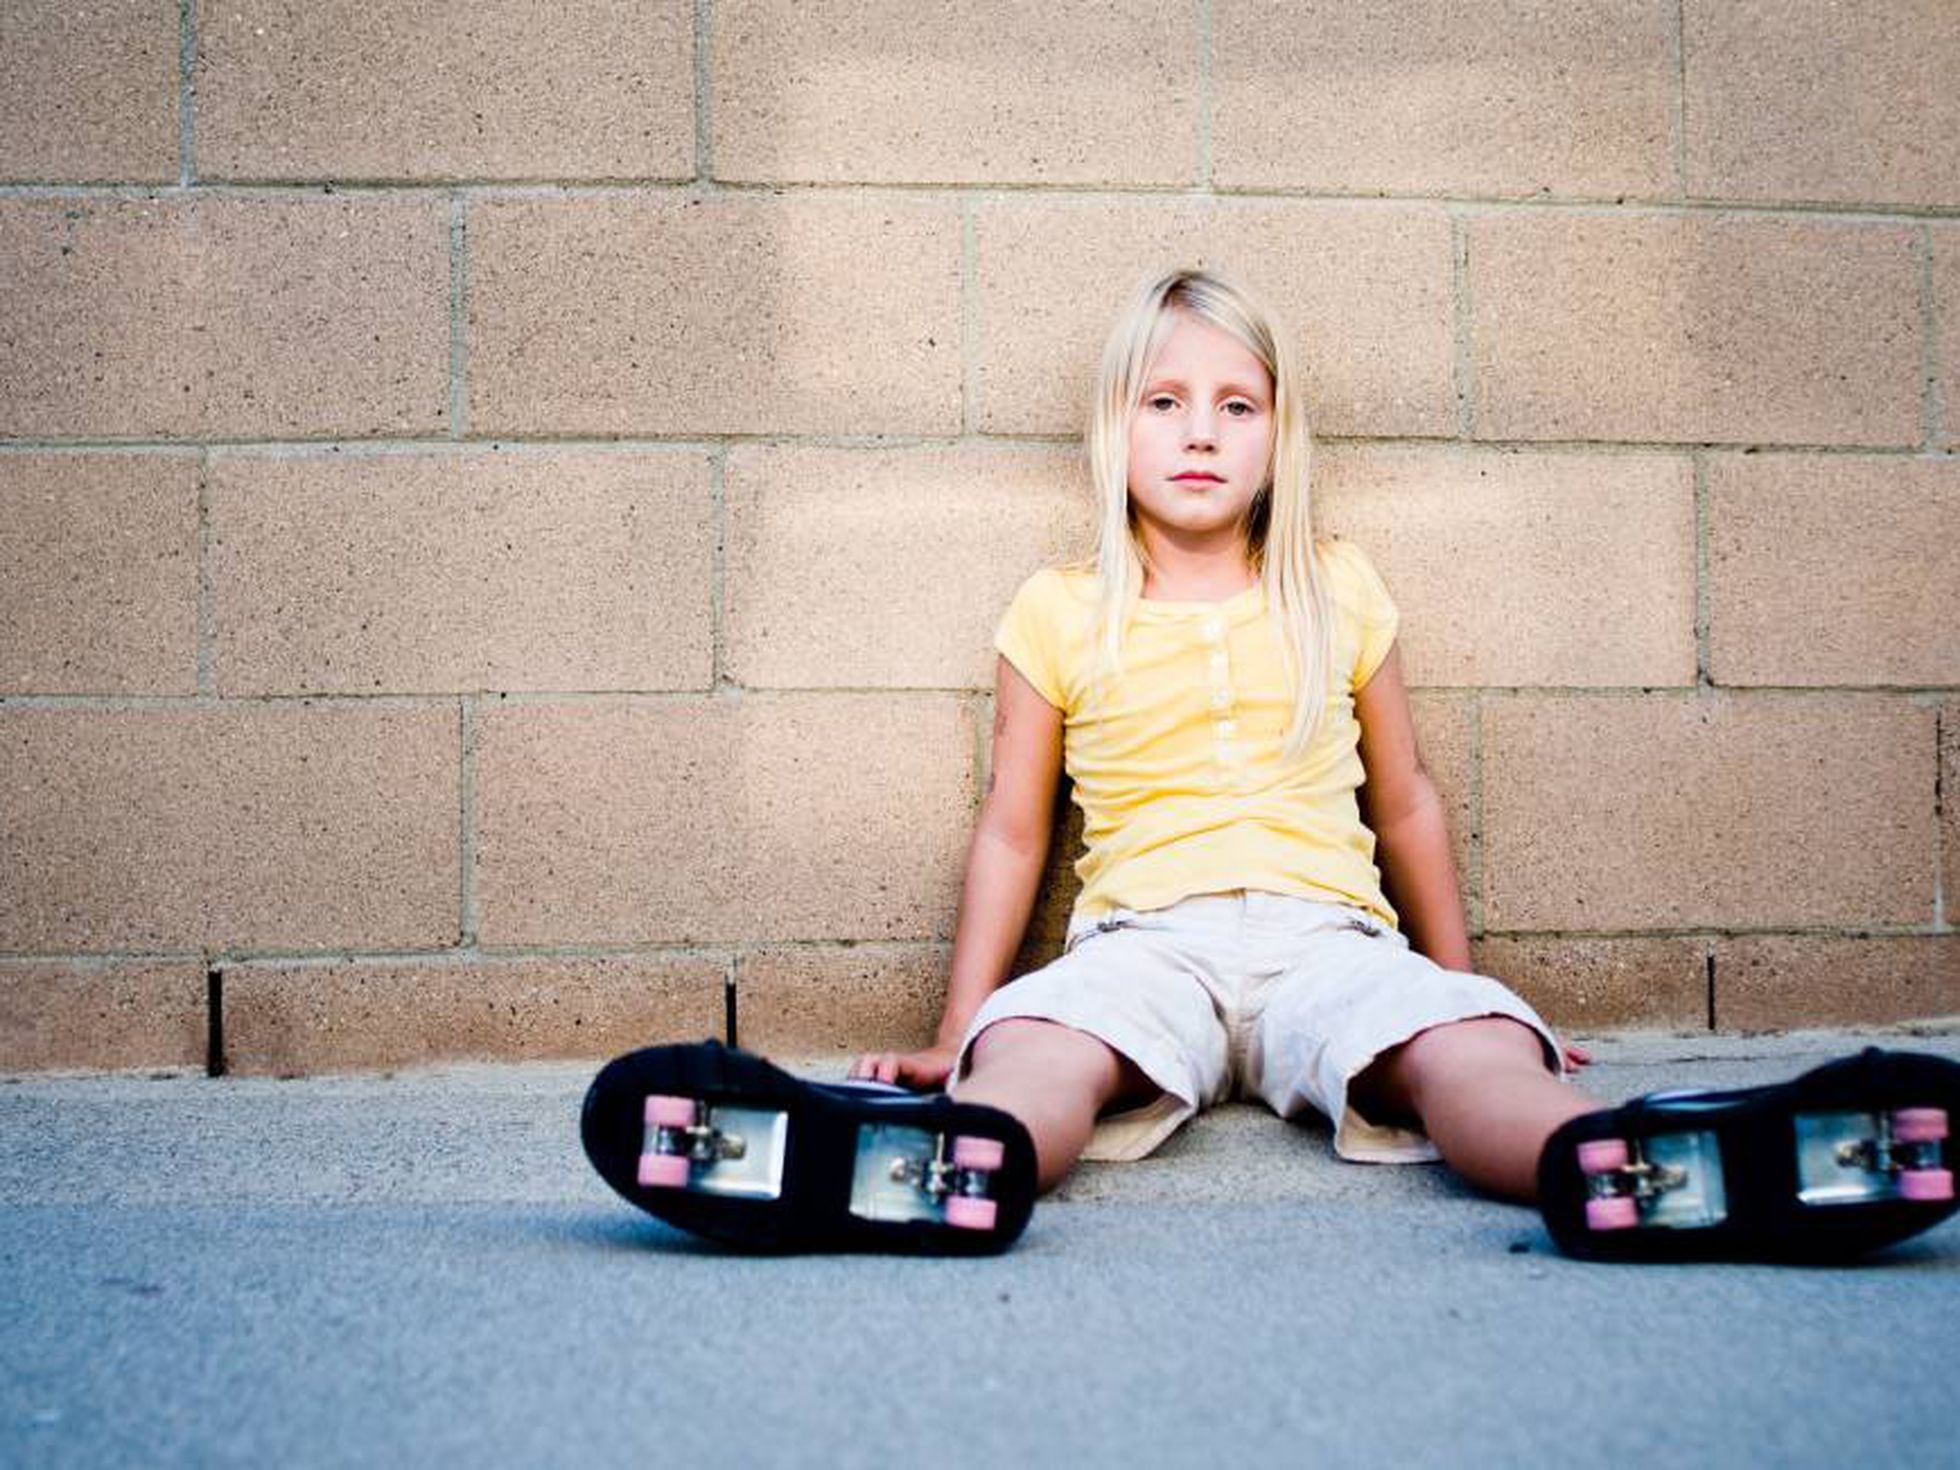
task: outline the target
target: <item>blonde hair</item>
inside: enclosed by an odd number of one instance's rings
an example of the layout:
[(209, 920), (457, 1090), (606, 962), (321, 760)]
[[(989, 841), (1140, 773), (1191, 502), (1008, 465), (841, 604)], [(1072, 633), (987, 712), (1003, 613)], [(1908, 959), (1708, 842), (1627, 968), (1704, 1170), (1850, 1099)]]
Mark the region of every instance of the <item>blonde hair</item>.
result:
[(1261, 583), (1286, 661), (1294, 702), (1284, 752), (1293, 759), (1305, 752), (1320, 722), (1331, 659), (1329, 606), (1315, 551), (1310, 492), (1311, 441), (1306, 408), (1292, 351), (1273, 314), (1244, 289), (1214, 272), (1179, 268), (1144, 282), (1118, 316), (1103, 351), (1085, 445), (1101, 512), (1095, 567), (1101, 579), (1099, 661), (1106, 671), (1120, 667), (1124, 629), (1142, 593), (1147, 564), (1128, 498), (1128, 444), (1130, 421), (1139, 403), (1150, 360), (1179, 311), (1232, 335), (1259, 358), (1274, 385), (1275, 440), (1268, 479), (1249, 505), (1244, 527), (1248, 558)]

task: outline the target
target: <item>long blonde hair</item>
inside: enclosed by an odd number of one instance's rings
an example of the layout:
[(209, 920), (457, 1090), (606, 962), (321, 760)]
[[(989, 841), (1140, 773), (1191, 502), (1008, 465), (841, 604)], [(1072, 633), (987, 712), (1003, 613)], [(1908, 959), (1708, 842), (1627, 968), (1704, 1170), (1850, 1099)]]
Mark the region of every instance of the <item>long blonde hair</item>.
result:
[(1275, 440), (1268, 481), (1250, 502), (1244, 528), (1249, 559), (1263, 586), (1268, 610), (1278, 632), (1293, 693), (1293, 709), (1284, 752), (1295, 759), (1307, 749), (1320, 721), (1331, 659), (1330, 613), (1312, 528), (1310, 478), (1312, 446), (1306, 408), (1292, 349), (1271, 312), (1242, 287), (1211, 271), (1178, 268), (1144, 282), (1117, 318), (1103, 351), (1085, 444), (1101, 511), (1095, 566), (1102, 583), (1098, 614), (1100, 662), (1105, 669), (1120, 668), (1125, 625), (1142, 594), (1147, 566), (1128, 497), (1128, 437), (1152, 356), (1178, 310), (1234, 336), (1259, 358), (1274, 385)]

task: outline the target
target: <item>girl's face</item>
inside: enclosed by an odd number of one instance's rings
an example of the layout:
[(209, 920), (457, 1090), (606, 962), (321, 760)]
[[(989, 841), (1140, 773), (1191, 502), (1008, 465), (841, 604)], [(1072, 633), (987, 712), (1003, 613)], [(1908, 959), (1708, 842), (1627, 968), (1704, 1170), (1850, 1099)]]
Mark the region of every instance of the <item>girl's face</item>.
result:
[(1274, 441), (1273, 385), (1259, 357), (1233, 335), (1180, 311), (1172, 310), (1170, 328), (1147, 367), (1143, 394), (1129, 422), (1129, 502), (1147, 547), (1162, 538), (1197, 549), (1241, 535), (1248, 506), (1268, 478)]

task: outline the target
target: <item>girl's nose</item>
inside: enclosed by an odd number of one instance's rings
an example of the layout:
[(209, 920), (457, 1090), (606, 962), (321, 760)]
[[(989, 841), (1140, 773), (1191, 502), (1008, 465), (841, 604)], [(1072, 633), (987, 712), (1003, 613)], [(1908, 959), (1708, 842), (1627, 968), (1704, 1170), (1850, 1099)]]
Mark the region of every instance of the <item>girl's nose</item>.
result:
[(1187, 418), (1185, 439), (1188, 447), (1211, 446), (1215, 441), (1215, 424), (1214, 417), (1209, 411), (1198, 409), (1191, 412)]

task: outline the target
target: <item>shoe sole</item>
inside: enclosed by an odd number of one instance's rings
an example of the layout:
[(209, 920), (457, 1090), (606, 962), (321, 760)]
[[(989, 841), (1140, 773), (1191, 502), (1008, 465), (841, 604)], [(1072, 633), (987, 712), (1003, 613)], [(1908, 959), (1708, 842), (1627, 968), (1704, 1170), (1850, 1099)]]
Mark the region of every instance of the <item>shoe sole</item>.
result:
[(586, 1093), (580, 1127), (586, 1154), (602, 1178), (628, 1202), (690, 1233), (746, 1249), (770, 1252), (853, 1250), (943, 1254), (987, 1254), (1004, 1250), (1018, 1238), (1032, 1213), (1036, 1176), (1033, 1144), (1023, 1125), (1002, 1110), (947, 1098), (808, 1083), (749, 1053), (710, 1043), (652, 1047), (617, 1058), (601, 1070)]
[(1541, 1156), (1538, 1179), (1541, 1211), (1560, 1250), (1585, 1259), (1653, 1261), (1724, 1259), (1823, 1261), (1848, 1259), (1922, 1232), (1956, 1211), (1947, 1128), (1960, 1116), (1960, 1066), (1944, 1058), (1870, 1048), (1781, 1084), (1732, 1091), (1663, 1093), (1571, 1120), (1554, 1133)]

